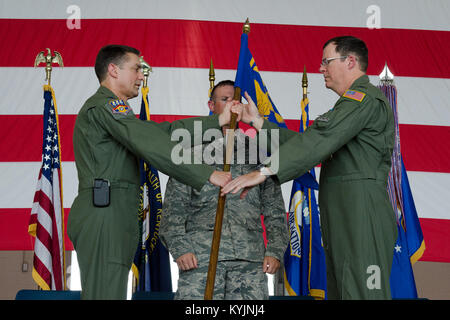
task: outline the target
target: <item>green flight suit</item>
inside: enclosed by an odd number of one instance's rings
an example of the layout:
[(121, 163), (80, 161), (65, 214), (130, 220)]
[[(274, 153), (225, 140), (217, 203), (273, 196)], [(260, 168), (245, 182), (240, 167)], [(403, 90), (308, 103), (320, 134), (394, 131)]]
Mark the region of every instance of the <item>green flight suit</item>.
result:
[[(327, 290), (329, 299), (391, 299), (389, 280), (397, 232), (394, 212), (387, 193), (387, 179), (391, 166), (391, 157), (394, 141), (394, 123), (393, 114), (389, 103), (379, 89), (370, 84), (368, 76), (364, 75), (356, 80), (345, 94), (339, 98), (333, 109), (318, 117), (304, 133), (300, 134), (285, 130), (280, 131), (280, 148), (272, 156), (272, 162), (279, 157), (279, 168), (276, 174), (281, 183), (291, 180), (303, 174), (316, 165), (321, 163), (319, 198), (322, 231), (327, 267)], [(262, 129), (276, 128), (266, 120)]]
[[(79, 113), (75, 125), (73, 139), (74, 151), (79, 183), (78, 194), (72, 206), (68, 220), (68, 234), (76, 250), (80, 269), (83, 299), (125, 299), (128, 275), (138, 242), (138, 201), (140, 179), (138, 158), (142, 158), (162, 172), (199, 190), (206, 183), (214, 169), (206, 165), (175, 165), (171, 160), (171, 150), (177, 144), (171, 141), (170, 134), (174, 129), (184, 128), (194, 133), (194, 120), (202, 121), (202, 129), (220, 128), (217, 116), (185, 119), (173, 122), (156, 123), (151, 121), (142, 121), (137, 118), (128, 104), (119, 99), (108, 89), (101, 86), (95, 94), (86, 101)], [(109, 179), (110, 183), (110, 204), (106, 207), (97, 207), (93, 205), (93, 183), (95, 178)]]

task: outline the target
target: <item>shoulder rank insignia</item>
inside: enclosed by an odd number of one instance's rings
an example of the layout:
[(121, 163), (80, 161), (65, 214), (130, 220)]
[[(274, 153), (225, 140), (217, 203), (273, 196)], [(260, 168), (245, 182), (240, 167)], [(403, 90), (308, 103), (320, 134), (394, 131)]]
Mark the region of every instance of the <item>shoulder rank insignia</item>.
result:
[(125, 115), (129, 113), (130, 109), (130, 108), (124, 101), (119, 99), (120, 100), (113, 100), (109, 101), (109, 104), (112, 108), (112, 113), (115, 114), (123, 114)]
[(352, 90), (348, 90), (343, 94), (343, 98), (344, 97), (355, 100), (361, 102), (364, 98), (366, 94), (358, 91)]

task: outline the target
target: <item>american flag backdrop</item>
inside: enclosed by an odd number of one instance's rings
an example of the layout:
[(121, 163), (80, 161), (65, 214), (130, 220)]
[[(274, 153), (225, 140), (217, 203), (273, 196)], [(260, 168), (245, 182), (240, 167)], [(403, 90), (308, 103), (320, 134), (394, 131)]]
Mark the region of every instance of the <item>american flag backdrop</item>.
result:
[[(249, 46), (271, 98), (289, 129), (298, 131), (300, 125), (301, 77), (305, 65), (308, 73), (308, 95), (310, 120), (331, 109), (338, 97), (324, 86), (323, 76), (318, 72), (324, 42), (337, 35), (352, 35), (362, 38), (369, 47), (368, 75), (375, 86), (386, 62), (394, 75), (398, 94), (398, 113), (402, 155), (426, 243), (422, 261), (450, 262), (450, 125), (450, 2), (446, 0), (346, 0), (340, 1), (240, 0), (218, 1), (196, 0), (152, 0), (108, 1), (66, 0), (14, 1), (0, 0), (0, 32), (3, 48), (0, 52), (0, 87), (2, 91), (0, 102), (0, 250), (30, 250), (32, 246), (27, 230), (31, 206), (35, 191), (36, 175), (41, 165), (43, 119), (42, 100), (43, 68), (32, 68), (37, 53), (48, 48), (60, 52), (64, 60), (64, 68), (53, 67), (52, 85), (58, 97), (62, 165), (64, 170), (63, 205), (66, 218), (77, 192), (77, 175), (73, 156), (72, 135), (76, 116), (85, 100), (95, 92), (98, 86), (93, 67), (96, 55), (102, 46), (112, 43), (137, 47), (153, 69), (149, 79), (149, 98), (153, 120), (158, 122), (208, 114), (209, 65), (212, 57), (217, 80), (235, 79), (243, 23), (248, 16), (250, 23)], [(281, 185), (288, 210), (292, 181)], [(140, 96), (129, 101), (135, 113), (140, 113)], [(168, 178), (160, 174), (162, 195)], [(70, 241), (65, 237), (67, 250), (72, 248)], [(316, 174), (320, 176), (320, 167), (316, 167)]]
[(45, 290), (61, 290), (65, 289), (65, 256), (64, 258), (65, 250), (63, 240), (63, 228), (64, 224), (63, 215), (61, 181), (61, 165), (58, 120), (54, 90), (49, 86), (44, 86), (43, 138), (42, 149), (42, 165), (39, 171), (38, 179), (31, 212), (28, 232), (35, 237), (33, 268), (32, 274), (33, 278), (40, 287)]

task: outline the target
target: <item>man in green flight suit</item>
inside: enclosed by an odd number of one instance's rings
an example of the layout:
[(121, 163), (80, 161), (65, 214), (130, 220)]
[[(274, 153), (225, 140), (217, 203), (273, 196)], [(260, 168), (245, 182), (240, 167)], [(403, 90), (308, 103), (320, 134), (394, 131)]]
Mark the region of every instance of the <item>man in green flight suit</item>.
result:
[[(279, 130), (280, 148), (272, 153), (271, 159), (266, 163), (266, 167), (235, 179), (222, 189), (224, 194), (230, 192), (235, 193), (242, 189), (241, 198), (253, 186), (265, 181), (268, 175), (275, 174), (281, 184), (305, 173), (312, 167), (321, 163), (319, 195), (323, 241), (326, 256), (327, 272), (327, 289), (329, 299), (391, 299), (389, 280), (397, 231), (394, 212), (387, 193), (387, 179), (391, 166), (391, 157), (394, 141), (394, 122), (391, 107), (381, 91), (371, 85), (366, 74), (368, 62), (368, 51), (364, 41), (350, 36), (344, 36), (331, 39), (323, 46), (323, 57), (320, 69), (324, 76), (326, 87), (334, 91), (340, 96), (333, 109), (318, 117), (302, 135), (288, 130)], [(249, 106), (245, 109), (242, 120), (251, 124), (258, 130), (272, 128), (271, 123), (262, 119), (250, 98), (247, 94)]]
[(206, 165), (175, 164), (171, 159), (172, 148), (177, 144), (171, 140), (170, 134), (174, 129), (183, 128), (194, 133), (194, 121), (200, 121), (204, 130), (211, 128), (218, 128), (230, 122), (230, 110), (239, 114), (243, 107), (229, 102), (222, 114), (208, 117), (194, 118), (176, 121), (172, 123), (159, 123), (138, 120), (126, 100), (137, 97), (143, 77), (138, 50), (127, 46), (117, 45), (109, 45), (102, 48), (98, 53), (95, 64), (95, 71), (100, 83), (100, 87), (95, 94), (88, 99), (79, 112), (75, 125), (73, 139), (75, 159), (79, 181), (78, 194), (72, 206), (68, 220), (68, 234), (76, 250), (80, 269), (82, 292), (82, 299), (125, 299), (128, 275), (138, 242), (139, 166), (138, 158), (142, 158), (162, 172), (199, 190), (209, 180), (213, 185), (222, 186), (231, 179), (230, 173), (219, 172)]

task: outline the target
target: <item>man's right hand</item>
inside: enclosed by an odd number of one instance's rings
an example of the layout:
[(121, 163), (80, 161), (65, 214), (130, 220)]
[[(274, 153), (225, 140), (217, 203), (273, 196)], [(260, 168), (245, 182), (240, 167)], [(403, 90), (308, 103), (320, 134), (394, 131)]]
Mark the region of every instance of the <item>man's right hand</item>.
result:
[(240, 121), (244, 106), (238, 101), (233, 100), (226, 103), (226, 104), (222, 111), (219, 115), (219, 125), (222, 127), (228, 124), (230, 124), (231, 118), (231, 113), (235, 113), (237, 115), (236, 120), (238, 122)]
[(223, 196), (230, 192), (234, 194), (241, 190), (243, 190), (240, 196), (241, 199), (244, 199), (251, 188), (259, 184), (264, 182), (268, 177), (260, 172), (261, 171), (256, 170), (247, 174), (239, 176), (230, 182), (224, 187), (221, 190), (221, 196)]
[(244, 92), (245, 99), (247, 100), (248, 104), (244, 106), (241, 121), (246, 122), (244, 123), (250, 124), (258, 131), (262, 128), (264, 121), (264, 119), (260, 114), (257, 107), (250, 96), (247, 92)]
[(180, 270), (185, 271), (196, 268), (198, 267), (197, 263), (197, 259), (195, 255), (195, 254), (189, 252), (181, 256), (177, 259), (176, 260), (177, 265)]
[(209, 182), (216, 186), (222, 187), (232, 180), (231, 172), (215, 171), (210, 175)]

